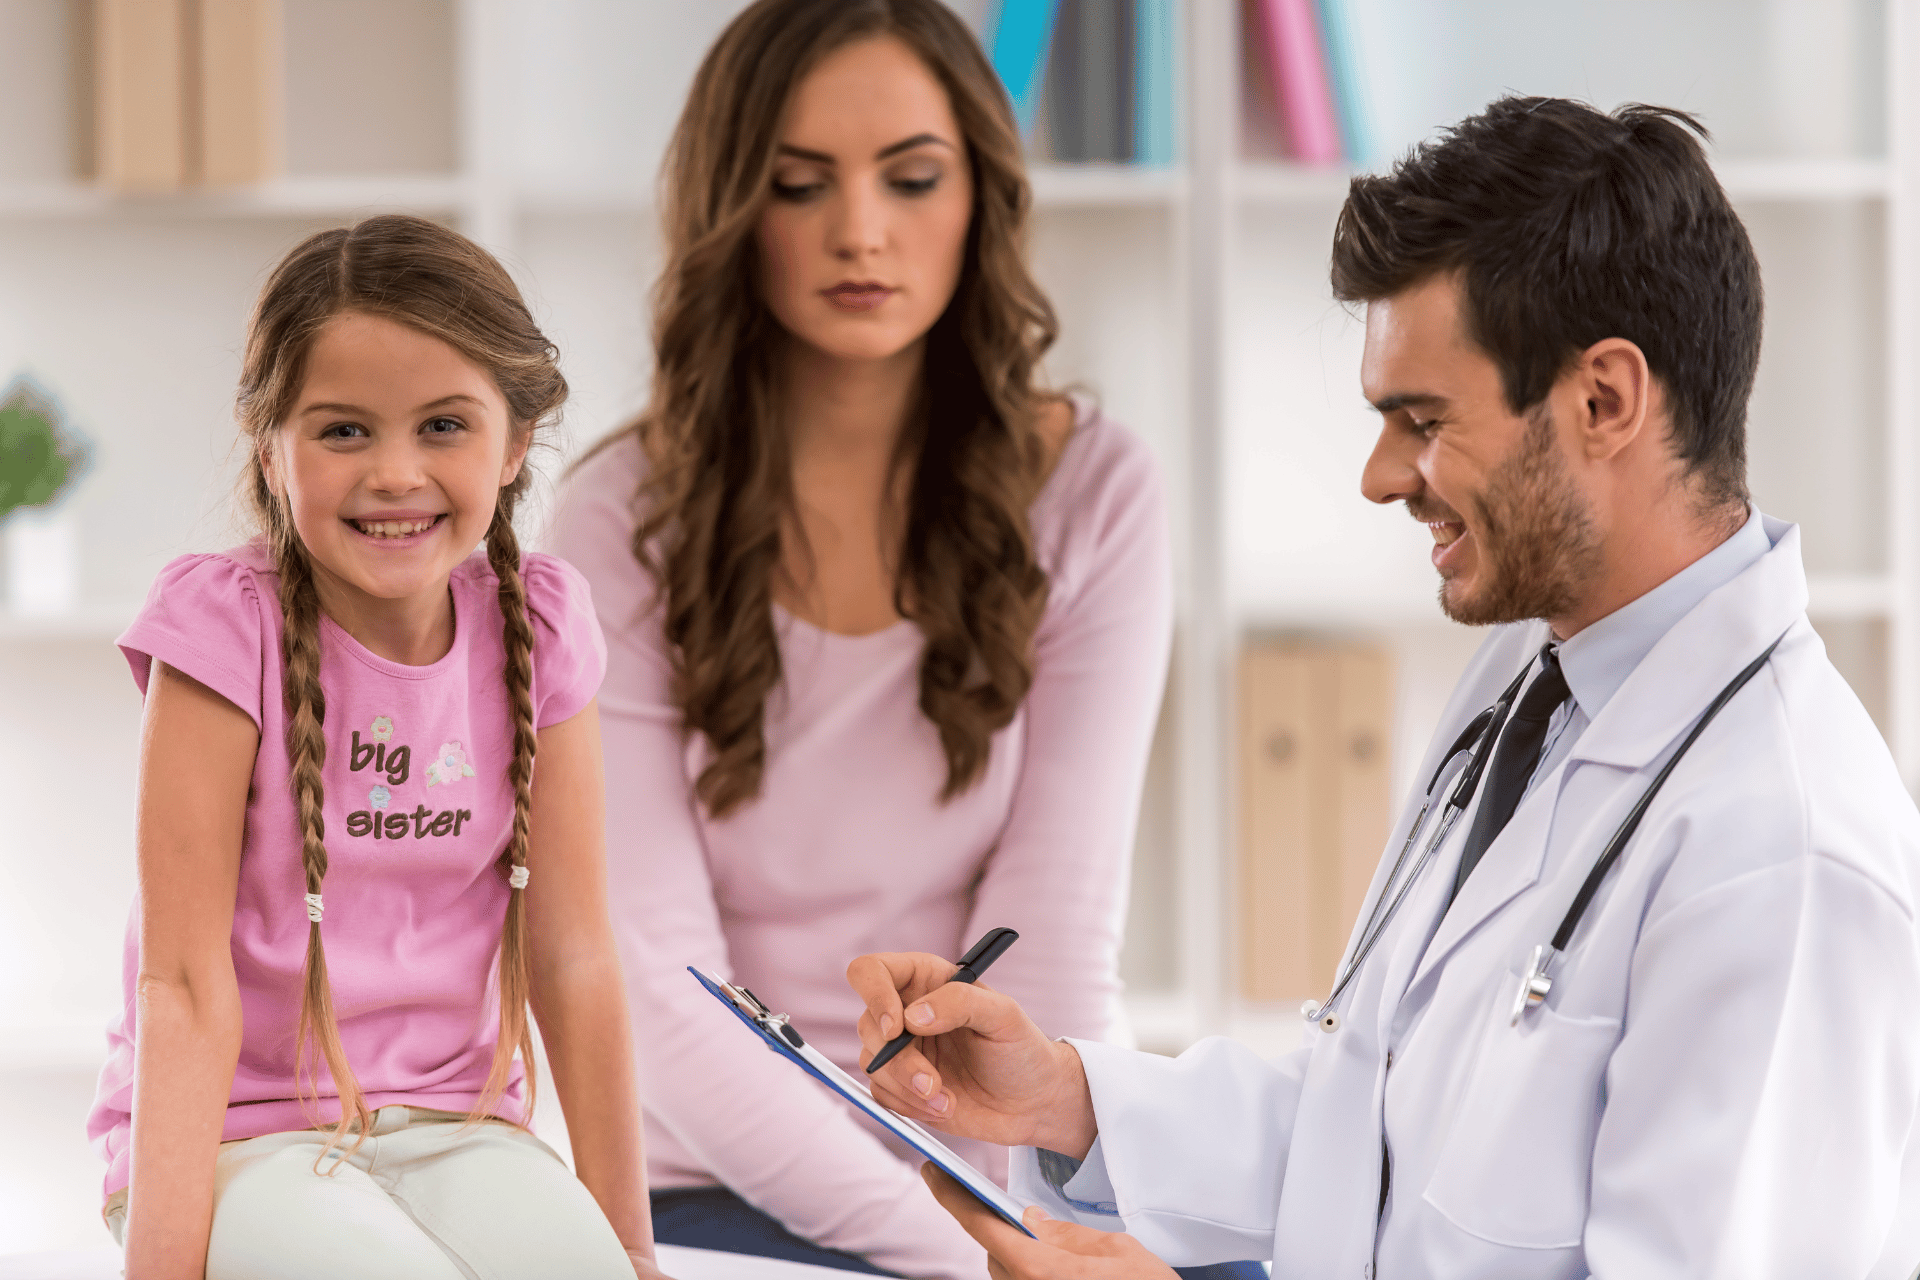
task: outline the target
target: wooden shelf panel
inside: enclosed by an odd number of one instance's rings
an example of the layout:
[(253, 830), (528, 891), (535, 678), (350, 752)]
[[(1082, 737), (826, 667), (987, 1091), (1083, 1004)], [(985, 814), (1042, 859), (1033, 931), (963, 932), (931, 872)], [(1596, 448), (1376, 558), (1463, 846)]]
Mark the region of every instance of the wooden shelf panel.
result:
[(404, 210), (429, 214), (454, 214), (473, 198), (469, 184), (454, 174), (290, 178), (254, 187), (194, 190), (160, 195), (122, 195), (80, 182), (0, 184), (0, 217), (73, 219), (145, 217), (223, 218), (244, 217), (343, 217), (381, 210)]

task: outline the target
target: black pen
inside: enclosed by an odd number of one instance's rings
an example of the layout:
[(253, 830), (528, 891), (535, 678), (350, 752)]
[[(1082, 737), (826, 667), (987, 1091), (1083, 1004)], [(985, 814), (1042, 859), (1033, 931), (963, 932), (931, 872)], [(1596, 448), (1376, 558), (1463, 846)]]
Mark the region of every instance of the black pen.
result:
[[(956, 971), (948, 982), (974, 983), (1018, 938), (1017, 931), (1002, 927), (990, 930), (960, 960)], [(877, 1052), (864, 1071), (871, 1075), (889, 1062), (915, 1038), (913, 1033), (904, 1029)]]

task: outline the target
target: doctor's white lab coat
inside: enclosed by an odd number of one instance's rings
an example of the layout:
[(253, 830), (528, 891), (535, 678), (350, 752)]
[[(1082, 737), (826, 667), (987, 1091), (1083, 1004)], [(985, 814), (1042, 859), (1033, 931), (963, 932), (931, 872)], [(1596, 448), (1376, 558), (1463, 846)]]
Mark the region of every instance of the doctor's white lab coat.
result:
[[(1539, 779), (1442, 917), (1472, 813), (1462, 815), (1343, 1001), (1338, 1029), (1305, 1028), (1302, 1049), (1271, 1062), (1225, 1039), (1206, 1040), (1175, 1060), (1080, 1042), (1101, 1135), (1081, 1170), (1057, 1190), (1031, 1150), (1014, 1160), (1014, 1194), (1089, 1225), (1128, 1230), (1173, 1265), (1271, 1256), (1275, 1279), (1610, 1280), (1907, 1280), (1920, 1262), (1920, 990), (1920, 821), (1879, 735), (1808, 624), (1797, 528), (1767, 520), (1771, 551), (1684, 616), (1653, 648), (1549, 775)], [(1615, 828), (1715, 694), (1784, 631), (1770, 662), (1725, 708), (1676, 769), (1553, 968), (1551, 996), (1515, 1030), (1510, 1005), (1532, 947), (1548, 940)], [(1497, 628), (1466, 671), (1417, 777), (1423, 786), (1467, 721), (1496, 698), (1548, 638), (1542, 622)], [(1423, 797), (1411, 796), (1387, 847), (1397, 853)], [(1383, 1141), (1393, 1157), (1389, 1205), (1381, 1212)], [(1442, 800), (1461, 757), (1434, 792)]]

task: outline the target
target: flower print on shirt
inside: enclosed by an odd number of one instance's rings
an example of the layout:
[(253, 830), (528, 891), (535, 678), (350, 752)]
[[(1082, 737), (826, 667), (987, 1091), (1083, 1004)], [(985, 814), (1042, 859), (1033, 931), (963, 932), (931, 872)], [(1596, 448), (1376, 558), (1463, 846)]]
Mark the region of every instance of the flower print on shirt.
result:
[(371, 725), (371, 739), (378, 743), (384, 743), (391, 740), (394, 730), (394, 724), (392, 718), (384, 715), (375, 717)]
[(454, 741), (441, 744), (434, 760), (427, 767), (427, 785), (431, 787), (437, 784), (451, 784), (463, 777), (475, 776), (475, 769), (468, 761), (462, 743)]
[(369, 802), (372, 808), (378, 810), (384, 810), (389, 806), (391, 799), (391, 791), (385, 785), (377, 785), (369, 791)]

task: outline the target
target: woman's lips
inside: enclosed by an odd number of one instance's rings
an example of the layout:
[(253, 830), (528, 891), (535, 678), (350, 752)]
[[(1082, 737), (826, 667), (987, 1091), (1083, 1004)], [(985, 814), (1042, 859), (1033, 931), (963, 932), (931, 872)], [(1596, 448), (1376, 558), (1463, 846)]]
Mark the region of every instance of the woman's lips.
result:
[(880, 307), (896, 290), (870, 281), (838, 285), (822, 292), (822, 296), (837, 309), (848, 312), (864, 312)]

